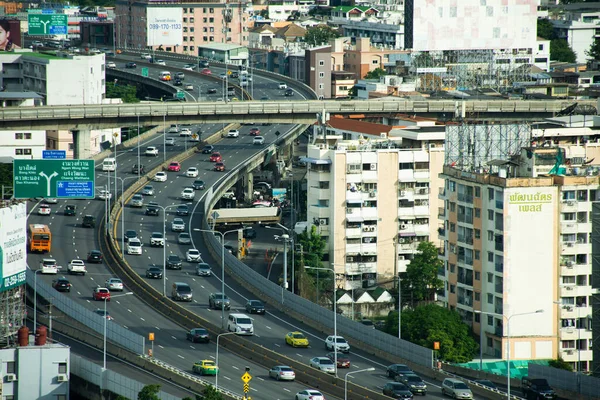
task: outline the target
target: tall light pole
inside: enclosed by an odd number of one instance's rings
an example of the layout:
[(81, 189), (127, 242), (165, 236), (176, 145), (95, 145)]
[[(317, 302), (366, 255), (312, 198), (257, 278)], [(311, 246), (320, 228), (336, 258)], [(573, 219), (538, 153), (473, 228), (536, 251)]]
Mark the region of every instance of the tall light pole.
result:
[(221, 336), (238, 334), (235, 332), (226, 332), (217, 335), (216, 344), (216, 359), (215, 361), (217, 369), (217, 372), (215, 376), (215, 389), (218, 390), (218, 376), (220, 372), (219, 369), (219, 340)]
[[(293, 250), (294, 240), (290, 235), (292, 232), (290, 229), (280, 224), (276, 224), (276, 226), (270, 227), (266, 226), (267, 229), (278, 229), (287, 232), (280, 236), (275, 234), (275, 239), (279, 241), (283, 241), (284, 245), (284, 259), (283, 261), (284, 265), (282, 291), (282, 305), (284, 301), (284, 290), (288, 290), (287, 267), (287, 245), (288, 243), (292, 244), (292, 248)], [(292, 293), (294, 293), (294, 265), (292, 262)]]
[(138, 179), (141, 179), (141, 167), (140, 148), (140, 127), (139, 116), (138, 114), (137, 121), (137, 154), (138, 174)]
[[(510, 399), (511, 397), (511, 381), (510, 358), (510, 321), (513, 317), (518, 316), (530, 315), (542, 313), (545, 311), (543, 309), (539, 309), (531, 312), (513, 314), (509, 316), (505, 316), (502, 314), (481, 311), (479, 310), (474, 310), (474, 313), (479, 314), (486, 315), (490, 315), (506, 319), (507, 321), (507, 345), (506, 349), (507, 369), (507, 398)], [(480, 364), (481, 366), (482, 361), (480, 358)], [(480, 348), (482, 347), (480, 342)], [(481, 358), (481, 350), (480, 352), (480, 356)]]
[[(177, 207), (182, 204), (180, 204), (165, 206), (155, 205), (159, 208), (162, 209), (163, 213), (163, 296), (167, 297), (166, 286), (166, 263), (167, 265), (166, 256), (166, 224), (167, 210), (170, 208)], [(192, 203), (184, 203), (189, 205)]]
[(369, 368), (363, 369), (346, 373), (345, 375), (344, 384), (344, 400), (347, 400), (348, 388), (347, 390), (348, 380), (348, 376), (359, 373), (364, 372), (374, 371), (376, 369), (372, 367)]
[(336, 286), (335, 271), (334, 269), (318, 267), (312, 267), (306, 266), (303, 268), (308, 269), (323, 270), (328, 271), (333, 273), (333, 297), (332, 301), (333, 301), (334, 325), (334, 336), (335, 340), (334, 345), (334, 362), (335, 374), (337, 377), (337, 307), (336, 290)]
[[(106, 370), (106, 365), (107, 335), (107, 323), (108, 319), (107, 312), (107, 303), (108, 297), (104, 297), (104, 328), (103, 349), (103, 370)], [(134, 293), (132, 292), (128, 292), (123, 294), (112, 296), (110, 297), (112, 298), (122, 297), (124, 296), (131, 295)]]
[(225, 232), (221, 232), (216, 230), (206, 230), (198, 228), (194, 228), (193, 231), (198, 232), (202, 232), (214, 234), (219, 234), (221, 241), (221, 292), (223, 297), (221, 303), (221, 312), (222, 316), (221, 327), (223, 330), (225, 327), (225, 279), (225, 235), (243, 230), (243, 229), (230, 230)]
[[(127, 177), (123, 178), (119, 177), (114, 177), (121, 181), (121, 208), (122, 212), (121, 233), (122, 236), (121, 241), (121, 255), (123, 259), (124, 257), (124, 236), (125, 213), (124, 200), (124, 181), (128, 179), (139, 179), (136, 177)], [(99, 174), (102, 176), (106, 176), (108, 175)], [(139, 167), (138, 165), (138, 169), (139, 171)]]
[(402, 311), (401, 304), (401, 280), (399, 274), (398, 277), (398, 325), (398, 338), (401, 339), (401, 315)]
[(39, 269), (34, 271), (34, 328), (33, 330), (35, 335), (35, 332), (37, 328), (37, 274), (43, 271)]

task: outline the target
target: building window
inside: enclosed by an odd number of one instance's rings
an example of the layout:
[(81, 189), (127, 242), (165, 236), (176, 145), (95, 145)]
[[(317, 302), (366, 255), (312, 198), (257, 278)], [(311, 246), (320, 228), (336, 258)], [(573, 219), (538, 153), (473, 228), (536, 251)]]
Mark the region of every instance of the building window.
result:
[(194, 8), (190, 8), (189, 11), (190, 13), (194, 13)]
[(488, 241), (493, 241), (494, 239), (494, 235), (493, 231), (488, 231), (487, 233), (488, 237)]
[(214, 18), (212, 17), (209, 18), (209, 23), (214, 23)]
[(480, 218), (481, 216), (481, 209), (479, 208), (475, 208), (475, 218)]
[(188, 28), (190, 29), (190, 32), (194, 32), (195, 30), (195, 28), (193, 27)]
[(68, 149), (69, 151), (73, 151), (74, 149), (74, 144), (72, 143), (68, 143)]
[(183, 13), (187, 13), (187, 11), (188, 13), (187, 8), (183, 8)]
[(188, 51), (188, 46), (183, 46), (183, 51)]
[[(480, 294), (479, 292), (475, 292), (474, 295), (475, 302), (476, 301), (480, 301)], [(476, 315), (478, 315), (477, 313)]]
[(186, 42), (188, 41), (188, 37), (187, 36), (183, 36), (183, 41)]
[(187, 23), (188, 20), (187, 17), (184, 17), (183, 20), (184, 23)]
[(207, 23), (208, 20), (205, 16), (203, 19), (203, 23)]
[(494, 199), (494, 189), (492, 188), (488, 188), (488, 196), (490, 201)]
[(372, 59), (372, 63), (373, 65), (377, 65), (379, 64), (379, 60), (378, 59), (374, 59), (373, 61)]
[(210, 42), (214, 42), (214, 36), (210, 36), (209, 39)]
[(481, 278), (481, 273), (479, 271), (475, 271), (474, 275), (475, 279), (475, 280), (479, 281)]
[(481, 188), (479, 187), (475, 187), (475, 197), (480, 198), (481, 196)]
[(492, 262), (493, 264), (494, 260), (494, 253), (489, 251), (488, 252), (488, 262)]
[(195, 50), (194, 46), (191, 46), (189, 47), (190, 51), (194, 51)]
[(319, 72), (319, 78), (324, 78), (324, 72)]
[(455, 212), (456, 210), (456, 203), (452, 202), (450, 202), (450, 212)]
[(214, 13), (214, 8), (209, 8), (209, 13)]
[(10, 361), (6, 363), (6, 373), (10, 373), (12, 374), (16, 373), (15, 367), (15, 363), (14, 361)]
[(58, 373), (61, 374), (67, 374), (67, 363), (60, 362), (62, 363), (58, 363)]
[(194, 17), (191, 17), (190, 19), (190, 23), (194, 23)]
[[(489, 315), (487, 317), (487, 325), (492, 326), (493, 324), (493, 316)], [(492, 304), (491, 301), (490, 304)]]
[(195, 41), (195, 37), (193, 36), (191, 36), (190, 39), (191, 42)]
[(32, 134), (30, 133), (22, 133), (18, 132), (16, 133), (15, 134), (15, 139), (18, 140), (29, 140), (32, 138)]
[(455, 293), (455, 285), (450, 285), (450, 291), (451, 293)]
[(214, 33), (214, 27), (210, 27), (209, 30), (209, 32)]
[(319, 84), (319, 89), (323, 89), (324, 87), (324, 85), (323, 84)]
[(488, 220), (493, 221), (494, 221), (494, 211), (492, 210), (488, 210)]
[(480, 239), (481, 237), (481, 231), (479, 229), (475, 229), (474, 232), (475, 239)]
[[(493, 295), (491, 294), (487, 294), (487, 303), (489, 304), (493, 304)], [(488, 323), (489, 325), (489, 322)]]
[(208, 41), (208, 37), (206, 36), (204, 36), (203, 39), (205, 42)]
[(475, 250), (474, 252), (474, 256), (475, 260), (479, 260), (480, 258), (480, 252), (479, 250)]
[(450, 273), (454, 273), (455, 271), (455, 264), (450, 264), (449, 263)]
[[(488, 283), (493, 283), (494, 277), (493, 273), (487, 273), (487, 279)], [(490, 295), (489, 295), (487, 296), (492, 296)]]
[(474, 319), (476, 323), (480, 323), (480, 314), (476, 313), (474, 315)]
[(450, 232), (455, 232), (456, 230), (456, 224), (454, 223), (450, 223)]
[(56, 395), (56, 400), (67, 400), (67, 396), (63, 394), (58, 394), (60, 395)]

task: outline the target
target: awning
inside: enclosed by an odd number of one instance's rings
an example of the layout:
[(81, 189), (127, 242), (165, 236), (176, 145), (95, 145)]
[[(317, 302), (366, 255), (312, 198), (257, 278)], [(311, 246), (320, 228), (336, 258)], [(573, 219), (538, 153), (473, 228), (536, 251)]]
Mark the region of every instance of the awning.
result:
[(347, 199), (346, 202), (348, 204), (362, 204), (363, 202), (363, 200), (361, 199)]
[(378, 216), (374, 215), (375, 216), (364, 216), (364, 220), (366, 221), (367, 220), (373, 221), (371, 220), (377, 220), (379, 219)]
[(400, 232), (399, 235), (401, 237), (411, 237), (416, 236), (416, 233), (412, 232)]
[(332, 164), (332, 161), (329, 159), (320, 159), (309, 157), (302, 157), (301, 156), (300, 161), (303, 162), (314, 164)]
[(362, 216), (348, 215), (347, 214), (346, 218), (348, 222), (363, 222), (364, 220), (364, 218)]

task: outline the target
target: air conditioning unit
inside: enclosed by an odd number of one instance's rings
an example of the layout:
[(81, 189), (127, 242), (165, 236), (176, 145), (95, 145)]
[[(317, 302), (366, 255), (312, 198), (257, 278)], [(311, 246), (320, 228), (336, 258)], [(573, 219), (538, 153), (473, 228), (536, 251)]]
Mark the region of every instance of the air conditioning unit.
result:
[(406, 191), (400, 191), (400, 196), (405, 196), (406, 195)]
[(376, 192), (374, 191), (372, 191), (369, 193), (369, 197), (373, 198), (376, 197)]
[(571, 355), (574, 353), (574, 350), (566, 350), (566, 354)]
[(565, 286), (566, 290), (572, 291), (573, 289), (573, 287), (571, 286), (566, 286), (566, 288)]
[(567, 203), (569, 206), (573, 206), (575, 205), (575, 201), (573, 200), (568, 200)]
[(573, 268), (574, 264), (574, 262), (572, 261), (567, 261), (566, 265), (568, 269), (569, 268)]
[(17, 377), (16, 374), (10, 373), (8, 374), (6, 374), (5, 377), (6, 382), (13, 382), (17, 381)]
[(370, 166), (370, 170), (372, 171), (377, 170), (377, 164), (375, 163), (371, 163)]
[(568, 242), (566, 243), (567, 247), (573, 247), (574, 245), (574, 243), (572, 242)]
[(59, 374), (57, 377), (57, 381), (60, 382), (67, 382), (68, 380), (68, 376), (65, 374)]
[(321, 218), (320, 220), (319, 218), (319, 224), (320, 226), (327, 225), (327, 220), (325, 218)]
[(402, 224), (401, 226), (400, 224), (400, 229), (403, 230), (407, 229), (407, 225), (406, 224)]

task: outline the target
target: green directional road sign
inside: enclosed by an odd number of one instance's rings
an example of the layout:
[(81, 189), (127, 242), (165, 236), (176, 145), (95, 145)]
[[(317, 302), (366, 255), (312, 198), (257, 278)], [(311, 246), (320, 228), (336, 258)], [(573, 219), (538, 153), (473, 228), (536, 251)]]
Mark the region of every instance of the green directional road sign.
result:
[(94, 198), (94, 189), (95, 177), (93, 160), (37, 160), (15, 159), (13, 167), (13, 185), (15, 198), (33, 198), (37, 197), (54, 198)]
[(67, 35), (67, 29), (68, 23), (66, 14), (29, 14), (28, 15), (28, 35)]
[(177, 94), (176, 98), (179, 99), (185, 99), (185, 93), (182, 91), (178, 91)]
[(149, 69), (146, 67), (142, 68), (141, 69), (141, 75), (144, 77), (148, 77), (149, 75)]

